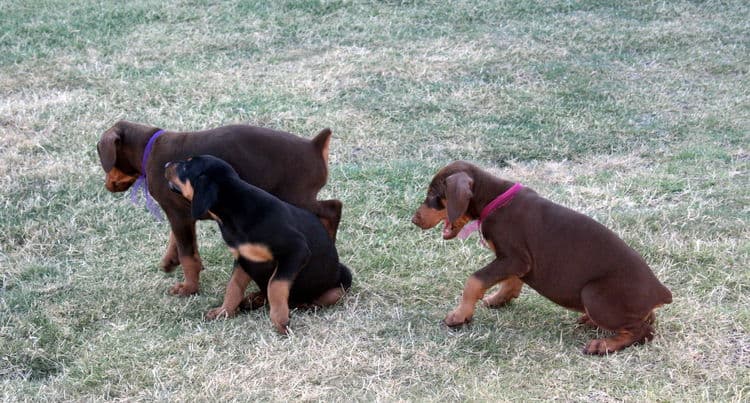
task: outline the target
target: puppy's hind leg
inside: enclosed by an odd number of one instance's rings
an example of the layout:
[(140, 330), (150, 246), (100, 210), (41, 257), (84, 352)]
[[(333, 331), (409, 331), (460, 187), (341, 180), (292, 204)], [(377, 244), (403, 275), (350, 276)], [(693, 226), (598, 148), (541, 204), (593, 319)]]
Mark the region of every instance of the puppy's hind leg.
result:
[(344, 296), (351, 286), (352, 282), (352, 274), (348, 267), (339, 263), (338, 266), (338, 273), (339, 275), (338, 284), (334, 287), (326, 291), (320, 296), (313, 301), (314, 304), (320, 306), (327, 306), (336, 304)]
[(244, 310), (255, 310), (261, 308), (267, 304), (267, 298), (266, 294), (262, 291), (258, 291), (256, 292), (251, 292), (240, 302), (239, 309)]
[(591, 284), (584, 287), (581, 293), (581, 300), (585, 309), (587, 322), (604, 329), (614, 331), (615, 335), (611, 337), (590, 340), (583, 349), (584, 354), (606, 355), (623, 349), (631, 345), (650, 341), (654, 335), (654, 330), (648, 321), (653, 318), (650, 310), (643, 312), (635, 308), (629, 303), (632, 296), (617, 293), (618, 287), (605, 283)]
[(519, 296), (524, 284), (518, 277), (510, 277), (498, 283), (499, 289), (491, 295), (486, 297), (482, 301), (484, 306), (490, 308), (500, 308)]
[[(179, 257), (179, 262), (183, 269), (184, 281), (176, 284), (169, 290), (172, 295), (187, 296), (197, 293), (199, 289), (199, 281), (200, 273), (203, 268), (202, 262), (198, 252), (198, 248), (195, 230), (195, 221), (187, 221), (183, 220), (175, 225), (174, 218), (170, 217), (170, 221)], [(166, 215), (170, 216), (169, 211)]]
[(313, 301), (314, 305), (323, 307), (333, 305), (337, 303), (347, 292), (341, 287), (337, 287), (328, 290), (321, 295)]
[(590, 318), (587, 314), (583, 314), (576, 322), (577, 325), (589, 326), (594, 328), (598, 327)]
[(163, 271), (169, 273), (173, 271), (180, 264), (179, 260), (177, 246), (175, 237), (173, 232), (170, 230), (169, 236), (169, 240), (167, 248), (161, 260), (160, 265)]
[(638, 322), (617, 330), (615, 335), (611, 337), (591, 340), (586, 345), (583, 350), (584, 354), (601, 355), (606, 355), (623, 349), (634, 344), (639, 344), (653, 339), (654, 333), (653, 328), (645, 322)]

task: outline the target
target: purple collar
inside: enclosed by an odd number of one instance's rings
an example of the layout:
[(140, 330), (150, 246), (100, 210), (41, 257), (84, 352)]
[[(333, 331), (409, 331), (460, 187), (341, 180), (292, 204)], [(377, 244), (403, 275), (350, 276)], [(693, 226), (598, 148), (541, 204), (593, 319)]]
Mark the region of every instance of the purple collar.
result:
[(497, 209), (507, 205), (523, 187), (523, 185), (519, 183), (515, 183), (512, 187), (498, 196), (485, 206), (481, 212), (479, 219), (472, 221), (464, 226), (461, 230), (458, 235), (460, 239), (466, 239), (473, 232), (481, 228), (481, 223), (493, 212)]
[(163, 221), (163, 218), (148, 189), (148, 184), (146, 174), (146, 165), (155, 141), (159, 137), (165, 132), (160, 129), (151, 136), (144, 150), (141, 167), (141, 172), (132, 189), (130, 197), (133, 204), (138, 204), (138, 196), (140, 189), (142, 189), (145, 197), (145, 203), (147, 208), (158, 221)]

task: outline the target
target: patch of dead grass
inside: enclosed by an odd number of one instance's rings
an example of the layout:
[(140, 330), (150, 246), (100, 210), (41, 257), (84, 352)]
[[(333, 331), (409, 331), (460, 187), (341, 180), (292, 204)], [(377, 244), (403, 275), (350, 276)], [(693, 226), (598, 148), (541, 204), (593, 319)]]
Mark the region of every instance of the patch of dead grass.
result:
[[(57, 22), (43, 10), (28, 24), (39, 58), (18, 56), (18, 63), (0, 68), (0, 176), (0, 400), (144, 400), (630, 400), (742, 400), (749, 392), (748, 239), (746, 197), (747, 149), (729, 141), (747, 126), (743, 61), (741, 20), (748, 10), (735, 4), (638, 4), (613, 7), (570, 3), (535, 4), (475, 3), (380, 5), (319, 3), (220, 4), (206, 8), (138, 3), (120, 15), (66, 4), (66, 13), (99, 28), (101, 19), (133, 29), (102, 31), (103, 38), (68, 31), (76, 46), (47, 50), (43, 27)], [(166, 244), (167, 229), (120, 195), (105, 192), (94, 146), (100, 133), (120, 117), (186, 131), (244, 120), (310, 136), (323, 127), (333, 127), (331, 179), (322, 195), (343, 199), (345, 206), (338, 246), (343, 261), (354, 270), (354, 287), (341, 305), (316, 312), (294, 312), (290, 338), (273, 333), (267, 310), (245, 313), (230, 321), (204, 322), (201, 315), (220, 303), (232, 261), (213, 223), (199, 224), (200, 249), (206, 265), (200, 295), (181, 300), (164, 292), (182, 275), (161, 273), (156, 264)], [(659, 310), (655, 341), (606, 358), (582, 356), (581, 346), (600, 332), (574, 327), (575, 316), (528, 289), (509, 307), (498, 310), (478, 309), (473, 325), (456, 332), (442, 328), (439, 321), (457, 302), (465, 278), (493, 257), (475, 241), (442, 242), (438, 231), (418, 231), (408, 221), (434, 171), (454, 158), (473, 159), (498, 175), (525, 183), (547, 198), (588, 214), (607, 225), (647, 258), (659, 278), (673, 290), (675, 301)], [(256, 11), (269, 19), (246, 17)]]

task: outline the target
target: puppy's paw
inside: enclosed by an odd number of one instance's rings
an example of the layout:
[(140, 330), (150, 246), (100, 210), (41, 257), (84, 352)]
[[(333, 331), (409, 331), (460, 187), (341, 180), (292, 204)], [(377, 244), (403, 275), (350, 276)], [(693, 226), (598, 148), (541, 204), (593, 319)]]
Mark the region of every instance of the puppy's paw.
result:
[(583, 354), (596, 355), (605, 355), (613, 353), (618, 350), (608, 345), (608, 339), (593, 339), (587, 343), (583, 350)]
[(282, 323), (274, 323), (274, 326), (277, 332), (283, 335), (287, 335), (289, 328), (288, 330), (289, 321), (287, 320), (286, 322)]
[(235, 315), (235, 311), (230, 311), (223, 307), (218, 307), (208, 311), (205, 315), (205, 320), (226, 319), (233, 317)]
[(174, 257), (168, 256), (164, 256), (166, 257), (163, 257), (160, 263), (160, 267), (164, 272), (169, 273), (173, 272), (178, 265), (179, 267), (179, 261), (176, 256)]
[(288, 334), (288, 327), (290, 322), (288, 309), (272, 309), (270, 313), (271, 320), (275, 328), (279, 333), (284, 335)]
[(470, 323), (472, 319), (472, 315), (468, 315), (459, 309), (456, 309), (447, 315), (443, 321), (443, 323), (449, 327), (459, 327), (464, 325)]
[(193, 295), (198, 293), (198, 287), (199, 286), (185, 283), (177, 283), (171, 287), (169, 293), (173, 295), (177, 295), (183, 297)]

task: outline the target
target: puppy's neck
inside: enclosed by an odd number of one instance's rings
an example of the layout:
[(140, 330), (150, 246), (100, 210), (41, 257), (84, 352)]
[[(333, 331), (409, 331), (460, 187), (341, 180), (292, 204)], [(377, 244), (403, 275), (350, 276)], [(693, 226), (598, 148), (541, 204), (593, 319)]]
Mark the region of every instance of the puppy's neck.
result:
[(122, 147), (118, 147), (117, 163), (120, 164), (124, 161), (134, 170), (139, 174), (143, 175), (142, 162), (143, 156), (147, 145), (150, 139), (159, 128), (129, 122), (122, 121), (118, 123), (120, 131), (120, 140), (122, 143)]
[(509, 190), (515, 184), (513, 182), (498, 178), (482, 170), (478, 170), (473, 175), (474, 182), (473, 187), (473, 196), (467, 210), (470, 216), (475, 219), (479, 218), (483, 209), (491, 202), (500, 195)]
[[(269, 198), (274, 197), (261, 189), (249, 184), (238, 177), (224, 177), (217, 180), (218, 190), (217, 202), (213, 204), (209, 210), (223, 220), (231, 220), (232, 215), (240, 209), (245, 217), (255, 216), (262, 217), (264, 214), (259, 213), (268, 208)], [(240, 206), (239, 201), (244, 201)]]

